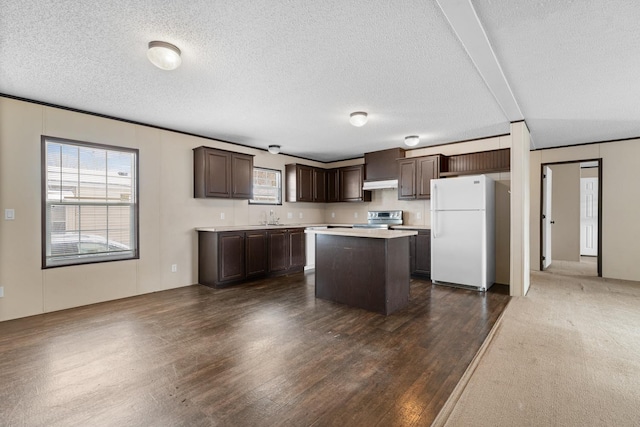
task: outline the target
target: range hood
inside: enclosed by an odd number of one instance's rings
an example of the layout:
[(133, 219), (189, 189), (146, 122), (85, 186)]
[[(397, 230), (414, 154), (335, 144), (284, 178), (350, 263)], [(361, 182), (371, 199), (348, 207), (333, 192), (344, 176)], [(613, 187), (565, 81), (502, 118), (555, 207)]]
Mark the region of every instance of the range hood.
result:
[(398, 188), (398, 179), (393, 179), (391, 180), (368, 181), (363, 182), (363, 190), (389, 189), (390, 188)]
[(401, 148), (394, 148), (375, 152), (365, 153), (365, 177), (363, 186), (363, 190), (390, 189), (398, 188), (398, 172), (397, 159), (405, 157), (405, 150)]

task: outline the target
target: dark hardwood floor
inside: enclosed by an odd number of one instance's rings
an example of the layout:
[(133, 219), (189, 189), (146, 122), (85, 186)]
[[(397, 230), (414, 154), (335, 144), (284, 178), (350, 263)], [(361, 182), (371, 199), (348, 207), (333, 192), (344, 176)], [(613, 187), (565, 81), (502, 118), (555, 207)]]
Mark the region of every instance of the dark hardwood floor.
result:
[(487, 294), (432, 285), (429, 281), (412, 280), (410, 306), (392, 315), (386, 316), (314, 298), (314, 273), (269, 279), (223, 289), (213, 289), (198, 285), (0, 323), (0, 425), (17, 426), (85, 425), (143, 426), (221, 426), (430, 425), (509, 300), (506, 287), (494, 286)]

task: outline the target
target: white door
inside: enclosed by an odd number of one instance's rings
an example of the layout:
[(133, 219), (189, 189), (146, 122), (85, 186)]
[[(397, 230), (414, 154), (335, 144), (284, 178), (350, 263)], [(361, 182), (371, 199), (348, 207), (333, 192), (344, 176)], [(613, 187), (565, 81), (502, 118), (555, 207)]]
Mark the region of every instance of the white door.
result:
[(442, 282), (486, 288), (492, 284), (486, 284), (486, 258), (485, 211), (436, 211), (433, 218), (431, 237), (431, 279), (435, 282)]
[(597, 245), (598, 239), (598, 178), (593, 177), (591, 178), (580, 178), (580, 210), (581, 214), (580, 221), (580, 254), (587, 256), (598, 256), (598, 249)]
[(551, 250), (552, 234), (552, 171), (548, 166), (544, 166), (543, 171), (543, 186), (542, 184), (543, 198), (542, 239), (542, 243), (543, 269), (546, 269), (551, 264), (552, 256)]

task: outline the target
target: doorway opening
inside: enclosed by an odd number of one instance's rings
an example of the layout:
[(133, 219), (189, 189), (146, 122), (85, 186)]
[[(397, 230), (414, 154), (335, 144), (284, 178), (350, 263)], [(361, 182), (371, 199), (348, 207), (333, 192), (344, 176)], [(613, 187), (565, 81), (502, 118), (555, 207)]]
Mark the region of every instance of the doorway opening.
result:
[(540, 261), (540, 270), (562, 273), (602, 277), (602, 240), (601, 236), (602, 212), (602, 158), (541, 164)]

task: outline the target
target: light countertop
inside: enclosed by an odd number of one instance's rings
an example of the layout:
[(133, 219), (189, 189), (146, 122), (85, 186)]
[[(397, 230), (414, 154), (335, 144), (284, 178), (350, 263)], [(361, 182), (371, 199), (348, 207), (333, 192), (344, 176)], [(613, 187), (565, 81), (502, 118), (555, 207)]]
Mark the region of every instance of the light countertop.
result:
[(353, 237), (373, 238), (380, 239), (388, 239), (405, 237), (409, 237), (418, 234), (418, 232), (414, 230), (396, 230), (374, 229), (361, 229), (339, 228), (335, 228), (333, 229), (318, 229), (314, 230), (308, 229), (304, 233), (311, 233), (319, 235), (329, 235)]
[(395, 225), (390, 228), (392, 228), (396, 230), (429, 230), (431, 229), (430, 225)]
[(264, 230), (279, 229), (296, 228), (319, 227), (333, 226), (334, 227), (352, 227), (352, 224), (281, 224), (277, 225), (248, 225), (226, 226), (204, 227), (197, 227), (195, 231), (214, 232), (242, 231), (247, 230)]
[[(277, 229), (298, 228), (321, 227), (336, 227), (338, 231), (350, 230), (353, 224), (333, 224), (291, 224), (269, 225), (248, 225), (226, 226), (202, 227), (196, 228), (196, 231), (211, 232), (226, 232), (250, 230), (266, 230)], [(391, 227), (394, 230), (430, 230), (430, 225), (395, 225)]]

